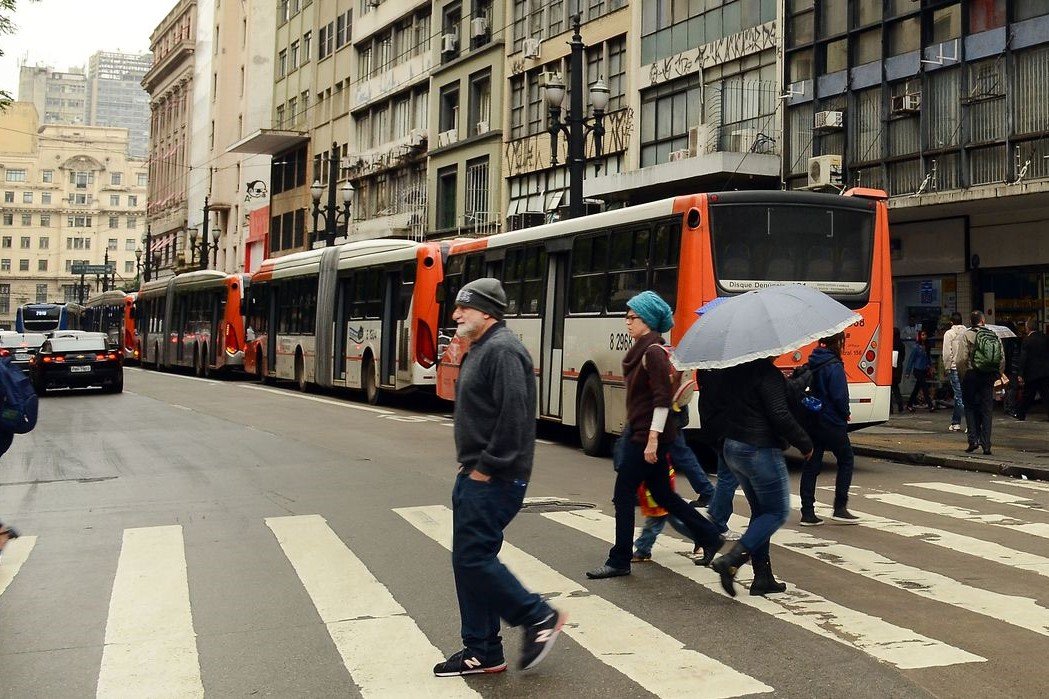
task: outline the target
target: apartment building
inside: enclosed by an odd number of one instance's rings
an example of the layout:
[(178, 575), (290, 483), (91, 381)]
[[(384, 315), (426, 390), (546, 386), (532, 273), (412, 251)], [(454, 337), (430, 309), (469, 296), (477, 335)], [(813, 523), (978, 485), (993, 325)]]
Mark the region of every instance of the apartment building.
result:
[(64, 72), (55, 70), (48, 66), (35, 66), (21, 65), (19, 76), (18, 101), (34, 103), (43, 124), (86, 124), (86, 103), (88, 87), (87, 78), (82, 69), (76, 68)]
[(788, 0), (785, 7), (786, 148), (782, 172), (788, 187), (875, 187), (889, 192), (897, 325), (904, 328), (912, 318), (934, 333), (951, 312), (982, 308), (992, 320), (1005, 323), (1032, 316), (1044, 327), (1049, 296), (1049, 246), (1044, 244), (1049, 214), (1049, 3), (1038, 0), (940, 0), (917, 3), (906, 0), (830, 2), (823, 0)]
[[(147, 163), (127, 157), (129, 135), (126, 129), (60, 125), (40, 125), (35, 104), (16, 102), (0, 115), (0, 182), (3, 192), (0, 207), (0, 327), (12, 327), (16, 307), (27, 302), (76, 301), (81, 294), (78, 277), (71, 272), (74, 261), (100, 266), (107, 260), (114, 265), (116, 286), (134, 289), (137, 279), (135, 249), (141, 246), (147, 194)], [(101, 288), (97, 279), (88, 277), (85, 298)]]
[(152, 54), (130, 54), (100, 51), (93, 54), (88, 58), (87, 89), (85, 103), (85, 123), (96, 126), (123, 127), (130, 131), (129, 154), (135, 158), (147, 157), (149, 139), (150, 117), (149, 95), (142, 88), (142, 79), (152, 66)]

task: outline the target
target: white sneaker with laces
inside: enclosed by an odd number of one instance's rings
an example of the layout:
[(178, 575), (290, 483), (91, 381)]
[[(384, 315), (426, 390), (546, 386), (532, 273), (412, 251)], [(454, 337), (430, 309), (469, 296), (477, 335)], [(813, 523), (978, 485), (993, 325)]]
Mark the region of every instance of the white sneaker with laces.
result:
[(962, 430), (961, 425), (959, 424), (951, 424), (948, 429), (949, 431), (954, 432), (961, 432)]

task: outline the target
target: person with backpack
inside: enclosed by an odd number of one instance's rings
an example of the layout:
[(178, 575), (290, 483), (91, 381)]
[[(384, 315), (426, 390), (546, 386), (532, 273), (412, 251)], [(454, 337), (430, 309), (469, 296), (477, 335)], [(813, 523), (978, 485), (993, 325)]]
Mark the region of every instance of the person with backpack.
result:
[(913, 413), (915, 409), (915, 402), (919, 395), (924, 397), (929, 412), (934, 412), (936, 408), (928, 381), (931, 373), (931, 362), (928, 345), (927, 336), (924, 330), (919, 331), (909, 358), (910, 372), (915, 380), (915, 383), (906, 406), (907, 411)]
[(984, 455), (991, 455), (991, 433), (994, 384), (1005, 370), (1005, 357), (1002, 343), (995, 333), (985, 327), (984, 313), (975, 309), (970, 315), (970, 328), (963, 334), (963, 341), (959, 349), (958, 368), (962, 375), (962, 391), (968, 429), (968, 445), (965, 451), (970, 454), (982, 446)]
[(673, 314), (668, 304), (654, 291), (644, 291), (627, 301), (626, 325), (633, 342), (623, 361), (626, 390), (627, 421), (624, 433), (617, 445), (617, 470), (613, 498), (615, 513), (615, 542), (603, 565), (586, 573), (591, 580), (630, 575), (637, 489), (642, 482), (646, 484), (655, 502), (682, 523), (703, 551), (702, 565), (708, 564), (723, 542), (714, 524), (706, 519), (675, 492), (670, 485), (670, 473), (673, 463), (668, 450), (677, 437), (678, 421), (670, 417), (673, 402), (671, 372), (672, 368), (662, 335), (673, 327)]
[(838, 461), (832, 521), (848, 524), (858, 524), (859, 518), (848, 511), (847, 506), (854, 465), (854, 456), (846, 427), (851, 417), (849, 405), (848, 385), (841, 354), (845, 337), (843, 332), (833, 336), (821, 338), (809, 358), (808, 363), (813, 373), (810, 394), (821, 402), (821, 408), (812, 421), (809, 432), (814, 445), (812, 457), (804, 462), (800, 487), (802, 526), (817, 526), (823, 524), (823, 520), (816, 516), (814, 509), (816, 482), (823, 465), (823, 454), (829, 449)]

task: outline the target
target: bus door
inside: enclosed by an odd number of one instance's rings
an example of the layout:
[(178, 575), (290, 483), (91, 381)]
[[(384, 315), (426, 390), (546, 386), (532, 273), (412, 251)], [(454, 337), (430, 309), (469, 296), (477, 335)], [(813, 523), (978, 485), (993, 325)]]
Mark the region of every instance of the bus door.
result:
[(338, 281), (334, 314), (335, 322), (333, 379), (346, 382), (347, 328), (349, 313), (349, 300), (352, 294), (353, 277), (341, 277)]
[(210, 337), (208, 343), (208, 354), (207, 361), (209, 365), (213, 366), (217, 364), (220, 348), (223, 343), (224, 335), (219, 329), (225, 318), (226, 303), (228, 290), (224, 284), (220, 289), (212, 293), (210, 326)]
[(267, 373), (271, 376), (275, 375), (277, 354), (277, 336), (280, 329), (277, 324), (279, 304), (281, 303), (281, 286), (276, 284), (269, 284), (269, 297), (267, 307), (267, 325), (268, 331), (266, 340), (267, 344), (266, 355)]
[(546, 273), (541, 355), (540, 412), (543, 416), (561, 417), (563, 412), (561, 401), (562, 393), (561, 386), (562, 382), (565, 314), (565, 301), (567, 289), (568, 260), (570, 247), (563, 250), (548, 249)]
[(393, 269), (385, 272), (381, 330), (380, 385), (395, 385), (395, 379), (396, 359), (398, 340), (404, 324), (400, 317), (402, 274), (401, 269)]

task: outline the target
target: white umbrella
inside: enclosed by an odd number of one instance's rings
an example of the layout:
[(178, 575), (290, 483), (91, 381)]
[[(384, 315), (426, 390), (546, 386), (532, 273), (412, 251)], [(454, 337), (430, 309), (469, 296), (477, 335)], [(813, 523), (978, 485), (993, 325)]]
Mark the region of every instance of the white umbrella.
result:
[(999, 325), (985, 324), (984, 327), (989, 330), (995, 333), (1000, 339), (1016, 338), (1016, 334), (1009, 328), (1003, 325)]
[(707, 310), (679, 342), (672, 356), (673, 363), (679, 370), (694, 369), (722, 369), (762, 358), (778, 356), (804, 346), (820, 338), (836, 334), (860, 320), (860, 316), (819, 290), (799, 284), (786, 284), (748, 292), (728, 299)]

